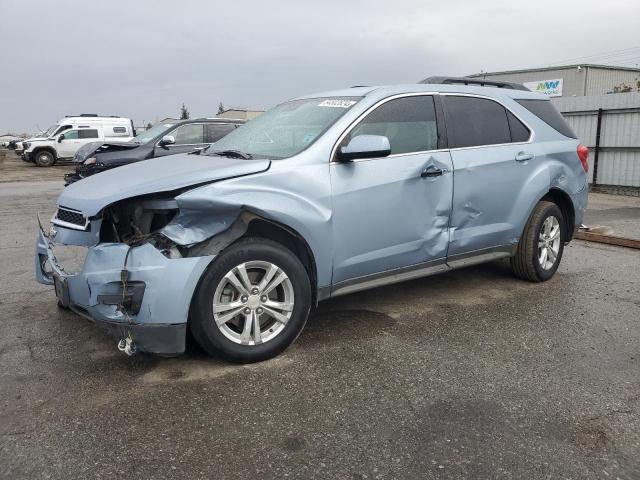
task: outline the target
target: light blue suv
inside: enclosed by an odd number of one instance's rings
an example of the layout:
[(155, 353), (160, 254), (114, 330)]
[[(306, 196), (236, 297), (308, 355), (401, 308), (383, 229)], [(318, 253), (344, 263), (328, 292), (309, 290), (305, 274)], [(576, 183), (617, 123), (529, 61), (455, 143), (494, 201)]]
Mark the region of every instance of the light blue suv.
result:
[[(300, 335), (312, 307), (327, 298), (510, 256), (515, 276), (534, 282), (549, 280), (557, 269), (566, 243), (570, 241), (587, 205), (588, 153), (546, 97), (513, 84), (485, 83), (467, 79), (433, 78), (418, 84), (380, 87), (359, 87), (308, 96), (286, 102), (244, 125), (200, 153), (145, 161), (101, 173), (70, 185), (61, 195), (50, 228), (41, 228), (37, 243), (36, 272), (39, 282), (54, 284), (59, 304), (90, 319), (117, 336), (120, 350), (175, 354), (183, 352), (188, 328), (197, 342), (210, 353), (239, 362), (261, 361), (279, 354)], [(75, 268), (62, 261), (69, 246), (83, 246), (82, 261)]]

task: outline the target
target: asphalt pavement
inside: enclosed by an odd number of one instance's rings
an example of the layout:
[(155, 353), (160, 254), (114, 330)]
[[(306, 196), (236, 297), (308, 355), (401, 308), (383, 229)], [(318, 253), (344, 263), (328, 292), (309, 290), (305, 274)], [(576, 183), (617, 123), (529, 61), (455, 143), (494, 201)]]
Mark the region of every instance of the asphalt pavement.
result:
[(175, 359), (141, 355), (127, 357), (117, 351), (115, 341), (75, 314), (57, 308), (52, 288), (37, 284), (32, 273), (37, 211), (50, 217), (61, 182), (0, 183), (0, 478), (202, 478), (213, 479), (282, 478), (378, 479), (413, 478), (511, 478), (632, 479), (640, 476), (640, 251), (576, 241), (568, 246), (558, 274), (546, 284), (531, 284), (514, 279), (504, 261), (333, 299), (322, 303), (295, 344), (277, 359), (246, 366), (232, 365), (207, 357), (196, 349)]

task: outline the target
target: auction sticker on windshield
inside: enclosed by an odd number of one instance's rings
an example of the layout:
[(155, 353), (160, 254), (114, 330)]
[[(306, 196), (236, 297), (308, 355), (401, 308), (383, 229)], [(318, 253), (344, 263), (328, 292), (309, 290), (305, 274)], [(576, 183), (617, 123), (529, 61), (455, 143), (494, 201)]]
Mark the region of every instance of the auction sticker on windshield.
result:
[(318, 104), (319, 107), (326, 107), (345, 108), (349, 108), (357, 102), (352, 100), (336, 99), (327, 99)]

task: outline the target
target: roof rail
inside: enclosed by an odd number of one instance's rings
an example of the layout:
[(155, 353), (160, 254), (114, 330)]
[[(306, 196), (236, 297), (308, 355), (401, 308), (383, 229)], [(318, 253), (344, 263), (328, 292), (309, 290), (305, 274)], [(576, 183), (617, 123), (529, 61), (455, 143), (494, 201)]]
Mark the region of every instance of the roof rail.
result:
[(529, 91), (524, 85), (516, 83), (499, 81), (462, 77), (455, 77), (433, 76), (434, 77), (429, 77), (419, 82), (421, 84), (453, 84), (477, 86), (482, 86)]
[(120, 116), (114, 115), (106, 116), (102, 116), (98, 114), (92, 113), (82, 113), (78, 115), (65, 115), (65, 118), (82, 117), (90, 117), (109, 118), (120, 118)]

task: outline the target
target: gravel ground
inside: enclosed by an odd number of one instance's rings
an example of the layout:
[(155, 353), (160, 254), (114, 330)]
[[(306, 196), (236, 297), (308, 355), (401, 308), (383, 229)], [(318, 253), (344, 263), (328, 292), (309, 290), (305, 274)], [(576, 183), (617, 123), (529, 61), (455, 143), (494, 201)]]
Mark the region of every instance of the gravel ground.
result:
[(72, 166), (64, 166), (56, 165), (52, 167), (38, 167), (34, 164), (23, 160), (13, 151), (4, 148), (0, 148), (0, 183), (6, 182), (43, 181), (56, 180), (63, 181), (65, 174), (75, 170)]
[(575, 241), (567, 248), (558, 274), (546, 284), (530, 284), (513, 279), (506, 263), (500, 262), (342, 297), (321, 304), (296, 344), (277, 359), (249, 366), (232, 365), (208, 358), (196, 350), (172, 359), (141, 355), (128, 358), (117, 352), (115, 341), (72, 313), (57, 309), (52, 288), (34, 283), (33, 268), (36, 211), (50, 215), (61, 182), (0, 183), (0, 477), (5, 478), (238, 478), (327, 478), (338, 479), (409, 478), (517, 478), (640, 479), (640, 251)]
[(589, 196), (589, 208), (584, 219), (584, 223), (590, 227), (597, 226), (606, 226), (610, 228), (609, 234), (634, 239), (640, 239), (640, 197), (623, 196), (597, 193), (591, 193)]

